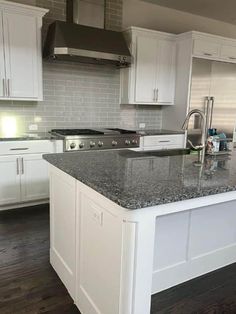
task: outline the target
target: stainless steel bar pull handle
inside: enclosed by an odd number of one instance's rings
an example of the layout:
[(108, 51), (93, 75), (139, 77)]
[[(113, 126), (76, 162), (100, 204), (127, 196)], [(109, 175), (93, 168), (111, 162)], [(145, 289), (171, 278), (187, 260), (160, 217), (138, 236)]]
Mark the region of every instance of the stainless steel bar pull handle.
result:
[(154, 87), (153, 92), (153, 100), (155, 103), (156, 99), (156, 89)]
[(210, 113), (209, 128), (212, 128), (213, 112), (214, 110), (214, 97), (210, 97), (211, 104)]
[(208, 130), (210, 127), (210, 123), (209, 119), (210, 113), (210, 97), (208, 96), (206, 97), (205, 98), (205, 106), (204, 110), (206, 117), (206, 134), (208, 134)]
[(10, 148), (11, 151), (18, 151), (19, 149), (19, 151), (23, 150), (27, 150), (30, 148), (24, 147), (20, 148), (22, 147), (18, 148)]
[(3, 96), (7, 95), (6, 94), (5, 80), (4, 78), (2, 79), (3, 85)]
[(8, 90), (7, 95), (8, 96), (10, 96), (10, 79), (7, 79), (7, 92)]
[(21, 174), (24, 174), (24, 161), (22, 157), (21, 160)]
[(16, 167), (17, 175), (19, 175), (19, 158), (17, 158), (16, 161)]
[(154, 96), (153, 101), (156, 102), (158, 101), (158, 90), (156, 87), (154, 90)]

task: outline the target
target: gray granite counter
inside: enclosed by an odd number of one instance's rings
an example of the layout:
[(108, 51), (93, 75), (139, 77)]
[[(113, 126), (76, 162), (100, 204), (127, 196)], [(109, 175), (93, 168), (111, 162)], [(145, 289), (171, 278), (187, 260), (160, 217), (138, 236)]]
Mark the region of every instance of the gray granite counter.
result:
[(198, 158), (194, 155), (160, 156), (155, 156), (155, 153), (145, 152), (135, 152), (127, 150), (102, 151), (55, 154), (48, 154), (43, 157), (50, 163), (93, 189), (119, 205), (130, 210), (195, 198), (215, 194), (231, 191), (236, 191), (236, 151), (232, 155), (218, 158), (206, 158), (204, 167), (197, 167), (192, 164)]
[(172, 135), (183, 134), (186, 132), (182, 130), (174, 130), (176, 131), (172, 130), (160, 129), (138, 129), (140, 130), (136, 130), (139, 135), (144, 136), (162, 135)]
[(51, 140), (60, 139), (53, 135), (48, 132), (41, 132), (37, 133), (31, 132), (29, 133), (19, 134), (19, 135), (12, 137), (5, 137), (0, 135), (0, 142), (13, 141), (19, 141), (44, 140)]

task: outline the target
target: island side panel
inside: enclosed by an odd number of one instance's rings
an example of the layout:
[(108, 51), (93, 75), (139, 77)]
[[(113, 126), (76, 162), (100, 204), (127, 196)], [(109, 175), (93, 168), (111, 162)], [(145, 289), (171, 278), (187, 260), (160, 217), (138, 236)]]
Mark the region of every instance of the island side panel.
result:
[(226, 202), (194, 209), (189, 209), (188, 211), (162, 216), (156, 218), (156, 233), (155, 238), (154, 261), (153, 275), (152, 294), (156, 293), (186, 281), (230, 264), (236, 262), (236, 200)]
[(50, 166), (49, 174), (50, 172), (50, 262), (58, 275), (66, 287), (72, 298), (75, 299), (76, 276), (75, 271), (75, 252), (76, 248), (75, 243), (76, 201), (76, 180), (53, 166)]
[(135, 214), (130, 216), (130, 212), (124, 209), (90, 188), (77, 181), (77, 224), (79, 232), (75, 238), (79, 238), (77, 245), (77, 257), (76, 261), (77, 283), (77, 292), (76, 303), (82, 314), (150, 314), (152, 281), (153, 261), (153, 253), (155, 230), (155, 218), (148, 216), (135, 220)]
[(77, 243), (77, 251), (78, 257), (76, 262), (77, 272), (77, 293), (76, 304), (82, 313), (100, 314), (119, 313), (120, 282), (122, 239), (122, 224), (119, 218), (100, 204), (99, 199), (87, 195), (87, 193), (79, 192), (77, 197), (78, 227), (79, 232), (78, 236), (79, 240)]

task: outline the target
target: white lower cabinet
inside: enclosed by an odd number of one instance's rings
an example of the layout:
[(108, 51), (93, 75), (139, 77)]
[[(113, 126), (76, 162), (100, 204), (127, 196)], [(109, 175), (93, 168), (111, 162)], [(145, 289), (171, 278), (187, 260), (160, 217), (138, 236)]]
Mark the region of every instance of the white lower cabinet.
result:
[(9, 156), (4, 156), (0, 157), (0, 170), (1, 174), (0, 179), (0, 205), (14, 204), (22, 202), (35, 200), (46, 199), (49, 197), (49, 192), (48, 175), (47, 164), (42, 158), (42, 154), (36, 154), (30, 155), (26, 155), (16, 156), (13, 155)]
[(21, 158), (21, 172), (22, 170), (21, 179), (21, 201), (28, 201), (41, 199), (45, 199), (49, 197), (48, 171), (47, 163), (42, 158), (42, 154), (37, 154), (33, 155), (26, 155)]
[(168, 135), (154, 135), (142, 136), (140, 140), (140, 147), (137, 149), (133, 149), (131, 150), (142, 151), (158, 150), (177, 149), (181, 149), (185, 147), (185, 134), (172, 134)]
[(172, 149), (177, 149), (184, 148), (185, 144), (185, 135), (183, 134), (177, 134), (173, 135), (169, 135), (145, 136), (143, 138), (143, 150), (153, 150)]
[(35, 202), (47, 201), (49, 197), (49, 184), (48, 167), (47, 162), (43, 159), (42, 155), (48, 153), (62, 152), (62, 145), (58, 145), (55, 141), (43, 140), (41, 141), (12, 141), (0, 143), (0, 210), (26, 205)]
[(20, 201), (21, 197), (20, 176), (19, 173), (19, 160), (17, 156), (0, 156), (0, 205), (10, 204), (13, 203), (17, 203)]

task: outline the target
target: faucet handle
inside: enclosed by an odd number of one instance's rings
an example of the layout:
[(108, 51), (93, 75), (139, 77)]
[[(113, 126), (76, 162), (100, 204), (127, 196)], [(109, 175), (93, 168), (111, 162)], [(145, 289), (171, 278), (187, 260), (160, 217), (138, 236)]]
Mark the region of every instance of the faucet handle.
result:
[(200, 151), (201, 150), (206, 146), (202, 144), (200, 145), (193, 145), (192, 141), (188, 139), (188, 142), (194, 150)]

